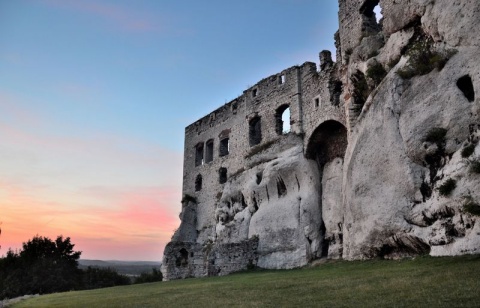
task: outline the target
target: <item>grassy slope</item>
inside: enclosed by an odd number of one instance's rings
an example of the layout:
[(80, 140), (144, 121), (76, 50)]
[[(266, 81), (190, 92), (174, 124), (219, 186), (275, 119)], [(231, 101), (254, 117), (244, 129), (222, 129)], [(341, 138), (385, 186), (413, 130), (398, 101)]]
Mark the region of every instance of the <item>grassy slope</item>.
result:
[(277, 271), (259, 271), (240, 273), (227, 276), (145, 284), (77, 292), (62, 293), (42, 296), (24, 301), (13, 307), (177, 307), (181, 306), (202, 307), (220, 306), (263, 307), (294, 306), (353, 307), (480, 307), (480, 256), (464, 256), (452, 258), (436, 258), (422, 257), (411, 260), (393, 261), (331, 262), (312, 268)]

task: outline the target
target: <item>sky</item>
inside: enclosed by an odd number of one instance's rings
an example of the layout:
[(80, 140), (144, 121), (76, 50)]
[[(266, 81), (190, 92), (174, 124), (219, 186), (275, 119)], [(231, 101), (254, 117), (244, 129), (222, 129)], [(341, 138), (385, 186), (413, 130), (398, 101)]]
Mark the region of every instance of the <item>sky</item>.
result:
[(180, 223), (184, 130), (186, 126), (236, 97), (262, 79), (289, 67), (309, 61), (318, 63), (318, 53), (325, 48), (335, 53), (333, 36), (338, 27), (338, 0), (252, 0), (235, 1), (215, 0), (202, 1), (184, 0), (0, 0), (0, 229), (0, 255), (4, 255), (8, 248), (19, 249), (22, 243), (36, 235), (55, 238), (59, 235), (70, 238), (83, 259), (161, 261), (165, 246)]

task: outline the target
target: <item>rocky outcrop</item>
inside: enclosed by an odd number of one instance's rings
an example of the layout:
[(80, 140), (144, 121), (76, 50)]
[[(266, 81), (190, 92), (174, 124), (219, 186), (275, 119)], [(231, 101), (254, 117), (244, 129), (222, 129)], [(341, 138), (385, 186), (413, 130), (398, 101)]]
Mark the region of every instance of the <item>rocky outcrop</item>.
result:
[[(480, 252), (479, 236), (475, 229), (476, 217), (464, 211), (465, 200), (480, 200), (478, 175), (470, 171), (469, 165), (478, 159), (474, 152), (469, 158), (462, 158), (461, 153), (465, 146), (476, 144), (476, 127), (479, 123), (478, 102), (474, 98), (474, 89), (479, 87), (478, 79), (480, 72), (475, 64), (480, 50), (474, 46), (478, 38), (477, 31), (471, 27), (478, 22), (480, 4), (476, 1), (406, 1), (399, 5), (384, 1), (384, 35), (390, 35), (384, 47), (378, 51), (379, 55), (365, 61), (349, 64), (349, 71), (364, 68), (364, 73), (368, 75), (368, 67), (374, 62), (389, 70), (379, 85), (372, 90), (351, 132), (345, 159), (344, 202), (345, 206), (344, 259), (368, 258), (377, 256), (394, 257), (425, 253), (436, 255), (449, 255)], [(440, 188), (449, 179), (456, 180), (456, 188), (448, 194), (441, 195)], [(458, 17), (464, 9), (463, 16), (477, 16), (468, 22)], [(404, 50), (402, 54), (397, 55), (391, 46), (397, 46)], [(365, 38), (353, 53), (362, 51)], [(469, 37), (461, 38), (468, 24)], [(354, 91), (355, 84), (349, 83), (350, 91)], [(399, 20), (398, 9), (405, 16)], [(398, 55), (397, 63), (389, 64)], [(462, 90), (462, 79), (465, 84)]]
[[(311, 64), (289, 69), (297, 78), (296, 86), (277, 88), (286, 80), (272, 75), (268, 80), (277, 85), (262, 98), (249, 100), (257, 95), (257, 89), (268, 89), (263, 80), (235, 102), (245, 102), (234, 111), (247, 119), (251, 134), (256, 135), (255, 145), (238, 155), (218, 163), (237, 168), (221, 186), (211, 185), (209, 193), (216, 192), (215, 198), (196, 192), (201, 201), (184, 204), (181, 225), (166, 248), (163, 269), (166, 279), (224, 274), (254, 266), (265, 268), (289, 268), (302, 266), (318, 258), (341, 258), (349, 260), (373, 258), (398, 258), (423, 254), (436, 256), (480, 253), (480, 102), (477, 91), (480, 87), (480, 29), (480, 2), (473, 0), (407, 0), (340, 0), (340, 30), (336, 35), (337, 63), (332, 63), (329, 52), (321, 52), (321, 71), (313, 72)], [(278, 113), (293, 105), (291, 120), (294, 130), (283, 136)], [(280, 106), (270, 122), (259, 122), (270, 116), (268, 108), (273, 100)], [(377, 23), (373, 10), (376, 4), (381, 4), (383, 19)], [(217, 128), (209, 122), (215, 131), (225, 130), (220, 124)], [(183, 193), (192, 193), (187, 184)], [(239, 119), (233, 127), (242, 127)]]

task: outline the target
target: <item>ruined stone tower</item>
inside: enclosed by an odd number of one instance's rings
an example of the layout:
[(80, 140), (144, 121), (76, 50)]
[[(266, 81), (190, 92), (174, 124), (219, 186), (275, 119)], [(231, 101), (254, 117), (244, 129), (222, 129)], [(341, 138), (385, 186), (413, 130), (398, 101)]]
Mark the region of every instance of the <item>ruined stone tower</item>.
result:
[[(480, 252), (480, 225), (466, 205), (480, 206), (480, 176), (470, 166), (480, 163), (478, 98), (474, 95), (480, 81), (479, 55), (480, 51), (480, 3), (475, 0), (450, 1), (406, 0), (339, 0), (340, 28), (336, 35), (336, 63), (327, 50), (320, 53), (320, 66), (309, 62), (285, 70), (262, 80), (235, 99), (188, 126), (185, 131), (184, 174), (181, 224), (165, 249), (162, 271), (166, 279), (221, 275), (255, 266), (266, 268), (289, 268), (302, 266), (318, 258), (359, 259), (377, 257), (393, 258), (418, 254), (449, 255)], [(286, 132), (281, 116), (290, 111), (290, 131)], [(379, 4), (384, 18), (378, 23), (373, 10)], [(447, 194), (442, 188), (448, 181), (456, 183)], [(467, 156), (464, 151), (467, 147), (473, 151)]]

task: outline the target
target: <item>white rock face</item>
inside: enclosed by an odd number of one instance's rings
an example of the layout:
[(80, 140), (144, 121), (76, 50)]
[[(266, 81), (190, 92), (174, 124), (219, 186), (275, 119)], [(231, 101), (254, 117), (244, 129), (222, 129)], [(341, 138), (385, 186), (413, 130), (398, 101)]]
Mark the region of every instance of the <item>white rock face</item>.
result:
[[(347, 259), (369, 258), (374, 256), (395, 257), (424, 253), (435, 255), (452, 255), (480, 252), (477, 217), (465, 212), (463, 205), (468, 200), (480, 201), (479, 176), (469, 172), (469, 161), (479, 160), (477, 152), (468, 158), (462, 158), (460, 153), (465, 146), (475, 141), (479, 122), (479, 100), (470, 101), (457, 83), (462, 77), (469, 76), (474, 89), (480, 89), (480, 71), (478, 65), (478, 28), (480, 5), (479, 1), (407, 1), (395, 4), (384, 1), (386, 13), (384, 27), (392, 34), (377, 58), (384, 66), (395, 53), (392, 46), (405, 46), (406, 38), (411, 37), (412, 29), (402, 29), (414, 18), (421, 18), (421, 25), (416, 26), (439, 43), (432, 48), (441, 52), (455, 49), (455, 53), (441, 70), (437, 68), (425, 75), (406, 79), (400, 77), (396, 72), (408, 65), (409, 59), (405, 55), (371, 94), (363, 111), (351, 134), (345, 159), (344, 178), (344, 189), (345, 221), (343, 257)], [(449, 179), (456, 180), (456, 187), (449, 196), (440, 196), (438, 188)], [(439, 127), (447, 132), (443, 139), (436, 141), (427, 140), (430, 133)], [(407, 13), (398, 16), (397, 9)]]
[[(218, 222), (216, 226), (217, 242), (238, 242), (255, 236), (259, 238), (257, 265), (263, 268), (291, 268), (305, 265), (313, 258), (318, 257), (321, 252), (321, 245), (322, 237), (320, 233), (321, 219), (322, 215), (320, 205), (319, 195), (311, 192), (317, 192), (320, 186), (318, 172), (315, 162), (304, 158), (301, 143), (279, 154), (276, 158), (249, 170), (228, 183), (223, 192), (220, 204), (216, 211)], [(243, 195), (243, 206), (241, 200)]]
[(342, 196), (343, 170), (343, 158), (335, 158), (334, 160), (325, 164), (322, 177), (322, 216), (326, 231), (325, 234), (325, 240), (328, 241), (328, 258), (337, 259), (342, 257), (343, 249), (343, 232), (344, 212)]

